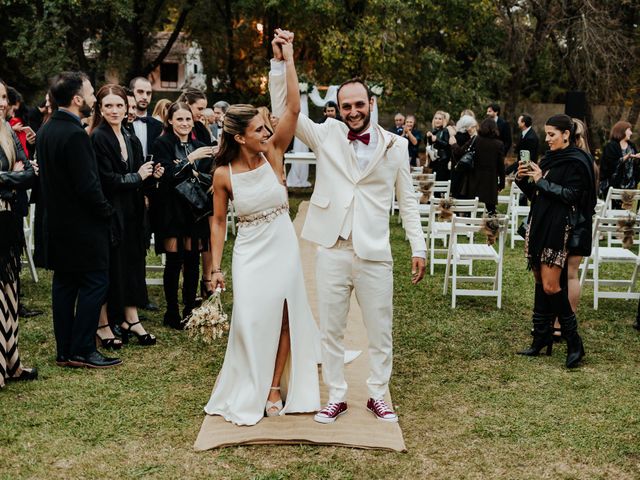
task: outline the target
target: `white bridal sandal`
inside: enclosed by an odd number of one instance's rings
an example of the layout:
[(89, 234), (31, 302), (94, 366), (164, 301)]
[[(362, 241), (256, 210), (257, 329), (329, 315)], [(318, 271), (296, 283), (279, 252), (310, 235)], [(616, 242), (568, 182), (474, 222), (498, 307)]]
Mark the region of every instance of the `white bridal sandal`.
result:
[[(282, 400), (277, 400), (279, 401), (273, 402), (267, 401), (265, 408), (266, 415), (269, 417), (273, 417), (278, 416), (283, 408)], [(281, 387), (271, 387), (270, 390), (274, 390), (279, 391)]]

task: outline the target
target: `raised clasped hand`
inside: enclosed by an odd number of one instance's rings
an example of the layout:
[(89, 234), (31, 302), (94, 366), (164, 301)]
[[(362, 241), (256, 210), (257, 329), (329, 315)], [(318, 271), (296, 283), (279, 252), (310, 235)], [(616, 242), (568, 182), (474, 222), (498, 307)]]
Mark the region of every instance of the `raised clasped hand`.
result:
[(154, 178), (158, 179), (162, 177), (164, 173), (164, 167), (160, 164), (156, 164), (154, 168), (153, 174)]

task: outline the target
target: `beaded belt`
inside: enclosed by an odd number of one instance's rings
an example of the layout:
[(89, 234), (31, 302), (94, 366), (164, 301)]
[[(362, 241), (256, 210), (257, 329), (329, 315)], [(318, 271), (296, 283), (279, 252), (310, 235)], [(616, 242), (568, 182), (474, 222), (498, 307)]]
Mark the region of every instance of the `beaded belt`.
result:
[(246, 227), (259, 225), (265, 223), (269, 223), (276, 219), (275, 218), (284, 213), (289, 213), (289, 207), (288, 203), (285, 203), (280, 206), (268, 209), (258, 213), (244, 216), (239, 216), (237, 222), (237, 227)]

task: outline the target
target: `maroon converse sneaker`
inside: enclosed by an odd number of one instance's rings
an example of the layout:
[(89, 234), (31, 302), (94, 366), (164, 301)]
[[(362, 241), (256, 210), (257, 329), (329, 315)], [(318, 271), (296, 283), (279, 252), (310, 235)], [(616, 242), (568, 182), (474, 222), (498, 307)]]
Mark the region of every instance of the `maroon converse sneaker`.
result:
[(321, 410), (314, 416), (314, 420), (317, 422), (326, 424), (335, 422), (337, 417), (347, 412), (347, 402), (340, 402), (338, 403), (328, 403), (326, 407)]
[(375, 415), (377, 419), (388, 422), (397, 422), (398, 418), (392, 408), (382, 399), (377, 399), (369, 398), (367, 404), (367, 409)]

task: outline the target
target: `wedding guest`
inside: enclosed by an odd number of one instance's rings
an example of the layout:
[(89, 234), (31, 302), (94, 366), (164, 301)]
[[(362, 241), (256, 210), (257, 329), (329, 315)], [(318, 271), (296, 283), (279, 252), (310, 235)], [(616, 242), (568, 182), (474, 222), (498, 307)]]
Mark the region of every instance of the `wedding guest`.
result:
[(637, 148), (634, 143), (630, 141), (632, 134), (632, 127), (630, 123), (625, 121), (619, 121), (612, 127), (609, 142), (605, 145), (600, 162), (600, 195), (605, 198), (609, 187), (628, 189), (636, 189), (640, 178), (640, 155)]
[(144, 225), (144, 187), (155, 186), (155, 180), (162, 176), (163, 167), (150, 161), (144, 162), (141, 144), (135, 135), (123, 128), (128, 109), (126, 92), (120, 85), (107, 84), (98, 91), (91, 135), (92, 143), (96, 154), (102, 187), (107, 199), (114, 208), (115, 213), (111, 223), (111, 246), (109, 258), (109, 287), (107, 302), (103, 305), (97, 334), (102, 346), (106, 348), (117, 348), (121, 345), (111, 330), (110, 321), (120, 323), (123, 343), (127, 343), (130, 335), (136, 336), (139, 345), (154, 345), (157, 339), (145, 330), (138, 316), (137, 305), (147, 305), (148, 299), (145, 278), (145, 267), (146, 247)]
[(323, 108), (323, 117), (319, 123), (323, 123), (327, 118), (333, 118), (341, 121), (337, 104), (333, 101), (329, 100), (325, 104)]
[(528, 166), (520, 163), (515, 181), (531, 201), (531, 208), (525, 239), (525, 254), (535, 279), (535, 296), (533, 314), (533, 341), (530, 347), (517, 353), (535, 357), (545, 346), (547, 355), (551, 354), (553, 342), (551, 327), (555, 317), (559, 318), (563, 336), (567, 342), (566, 367), (571, 368), (576, 367), (584, 356), (583, 342), (579, 335), (576, 316), (569, 300), (566, 272), (569, 234), (577, 222), (574, 213), (580, 205), (595, 207), (596, 200), (593, 162), (587, 153), (575, 146), (575, 125), (568, 115), (554, 115), (548, 119), (545, 125), (546, 142), (549, 146), (549, 150), (538, 164), (532, 162)]
[(493, 118), (496, 123), (500, 134), (499, 138), (503, 142), (503, 146), (505, 157), (510, 150), (512, 143), (512, 137), (511, 128), (508, 122), (503, 119), (500, 115), (501, 109), (499, 104), (495, 103), (492, 103), (487, 106), (486, 116)]
[[(218, 143), (213, 138), (211, 132), (205, 124), (204, 111), (207, 105), (207, 97), (201, 90), (190, 88), (183, 91), (178, 100), (189, 105), (192, 113), (194, 126), (191, 134), (192, 138), (207, 146), (214, 146)], [(202, 275), (200, 283), (200, 294), (202, 298), (209, 298), (213, 293), (213, 289), (211, 281), (211, 276), (213, 268), (211, 253), (208, 248), (203, 248), (201, 253), (202, 257)], [(201, 159), (199, 168), (204, 172), (211, 172), (213, 169), (213, 155), (207, 158)], [(206, 229), (204, 235), (209, 239), (211, 226), (212, 218), (210, 215), (205, 223)], [(211, 184), (207, 186), (208, 202), (211, 206), (213, 203)]]
[(9, 106), (8, 114), (6, 118), (20, 142), (27, 157), (30, 158), (30, 150), (35, 143), (36, 135), (34, 131), (28, 124), (29, 116), (28, 110), (21, 94), (14, 88), (8, 86), (7, 90)]
[(63, 72), (55, 77), (51, 83), (50, 94), (58, 109), (41, 129), (38, 135), (36, 148), (40, 172), (40, 184), (45, 214), (45, 263), (47, 268), (53, 270), (52, 293), (52, 310), (57, 349), (57, 365), (64, 366), (99, 368), (112, 367), (122, 362), (118, 359), (105, 357), (97, 351), (95, 339), (100, 311), (108, 290), (109, 225), (113, 209), (104, 196), (100, 183), (97, 163), (90, 139), (82, 126), (81, 117), (89, 116), (95, 101), (94, 90), (87, 76), (79, 72)]
[(432, 146), (436, 153), (436, 158), (431, 160), (429, 166), (436, 175), (436, 181), (450, 180), (450, 170), (449, 163), (451, 160), (451, 149), (449, 141), (450, 135), (447, 127), (450, 117), (448, 113), (443, 111), (436, 111), (432, 120), (432, 130), (427, 133), (427, 143)]
[(152, 113), (152, 117), (157, 120), (164, 124), (166, 117), (167, 110), (171, 102), (169, 99), (164, 98), (159, 100), (158, 100), (156, 104)]
[(417, 167), (419, 166), (418, 154), (419, 152), (419, 145), (423, 138), (422, 132), (416, 128), (416, 119), (414, 115), (408, 115), (405, 120), (404, 128), (402, 136), (408, 139), (408, 145), (410, 165)]
[(34, 380), (39, 376), (36, 368), (27, 368), (21, 363), (18, 345), (18, 281), (21, 264), (20, 258), (24, 244), (21, 215), (15, 213), (14, 204), (17, 190), (25, 190), (31, 188), (36, 180), (36, 170), (27, 158), (20, 142), (10, 126), (4, 119), (9, 107), (8, 102), (7, 85), (0, 79), (0, 232), (0, 302), (0, 373), (0, 388), (5, 387), (5, 381)]
[[(478, 123), (474, 115), (463, 114), (456, 123), (455, 128), (456, 131), (455, 136), (455, 142), (459, 145), (464, 145), (471, 139), (471, 135), (468, 130), (473, 126), (477, 132)], [(466, 110), (462, 112), (469, 112), (473, 114), (473, 112), (469, 110)]]
[(394, 119), (394, 126), (388, 130), (398, 135), (402, 136), (404, 131), (405, 117), (402, 113), (399, 112), (395, 114)]
[[(193, 180), (196, 186), (206, 191), (211, 187), (211, 160), (213, 153), (213, 147), (205, 145), (191, 137), (194, 124), (191, 108), (184, 102), (175, 102), (169, 107), (165, 124), (165, 134), (157, 138), (153, 148), (154, 160), (162, 165), (165, 171), (155, 195), (151, 210), (152, 223), (156, 238), (156, 252), (166, 254), (166, 263), (163, 275), (163, 282), (166, 304), (164, 323), (176, 329), (183, 329), (183, 319), (187, 317), (195, 306), (199, 272), (199, 251), (209, 249), (209, 228), (206, 213), (202, 216), (193, 210), (192, 205), (176, 190), (176, 186), (184, 182)], [(182, 297), (184, 308), (181, 317), (179, 313), (178, 296), (179, 276), (184, 265)]]
[(163, 128), (163, 124), (148, 113), (148, 108), (153, 95), (152, 86), (149, 80), (144, 77), (134, 77), (128, 86), (134, 95), (136, 103), (136, 113), (137, 117), (133, 123), (135, 134), (142, 144), (144, 157), (150, 154), (155, 141), (162, 133)]
[(538, 159), (539, 144), (540, 140), (537, 134), (533, 128), (533, 120), (531, 116), (527, 114), (523, 114), (518, 117), (518, 125), (520, 132), (519, 138), (514, 151), (515, 155), (515, 160), (506, 170), (507, 175), (513, 173), (517, 170), (520, 160), (522, 151), (528, 151), (529, 155), (530, 161), (537, 163)]
[(213, 106), (213, 122), (209, 127), (212, 133), (212, 137), (218, 142), (222, 132), (222, 123), (226, 112), (230, 106), (228, 102), (224, 101), (217, 101)]
[(188, 88), (182, 92), (178, 99), (179, 102), (183, 102), (189, 105), (193, 116), (194, 126), (192, 135), (200, 142), (208, 146), (213, 146), (213, 141), (212, 134), (205, 124), (204, 110), (207, 108), (207, 97), (201, 90), (193, 88)]
[[(461, 198), (477, 198), (485, 204), (486, 211), (490, 215), (496, 214), (498, 192), (504, 188), (505, 180), (504, 157), (502, 143), (499, 139), (499, 134), (495, 121), (488, 118), (481, 122), (477, 132), (466, 144), (460, 147), (455, 142), (455, 137), (451, 137), (453, 141), (452, 148), (455, 155), (459, 156), (471, 148), (475, 151), (473, 168), (469, 170), (466, 174), (461, 191)], [(470, 132), (475, 134), (475, 127), (469, 127)]]
[[(592, 245), (592, 220), (594, 213), (593, 205), (585, 204), (580, 204), (577, 208), (577, 217), (568, 242), (567, 275), (569, 301), (574, 312), (577, 312), (581, 294), (581, 288), (579, 276), (579, 268), (583, 258), (591, 255)], [(597, 191), (598, 179), (598, 170), (594, 160), (590, 153), (586, 135), (586, 129), (584, 124), (581, 120), (573, 118), (575, 129), (575, 143), (576, 147), (584, 151), (591, 159), (595, 176), (594, 191)], [(554, 340), (559, 340), (562, 338), (561, 327), (557, 318), (554, 324), (553, 330)]]

